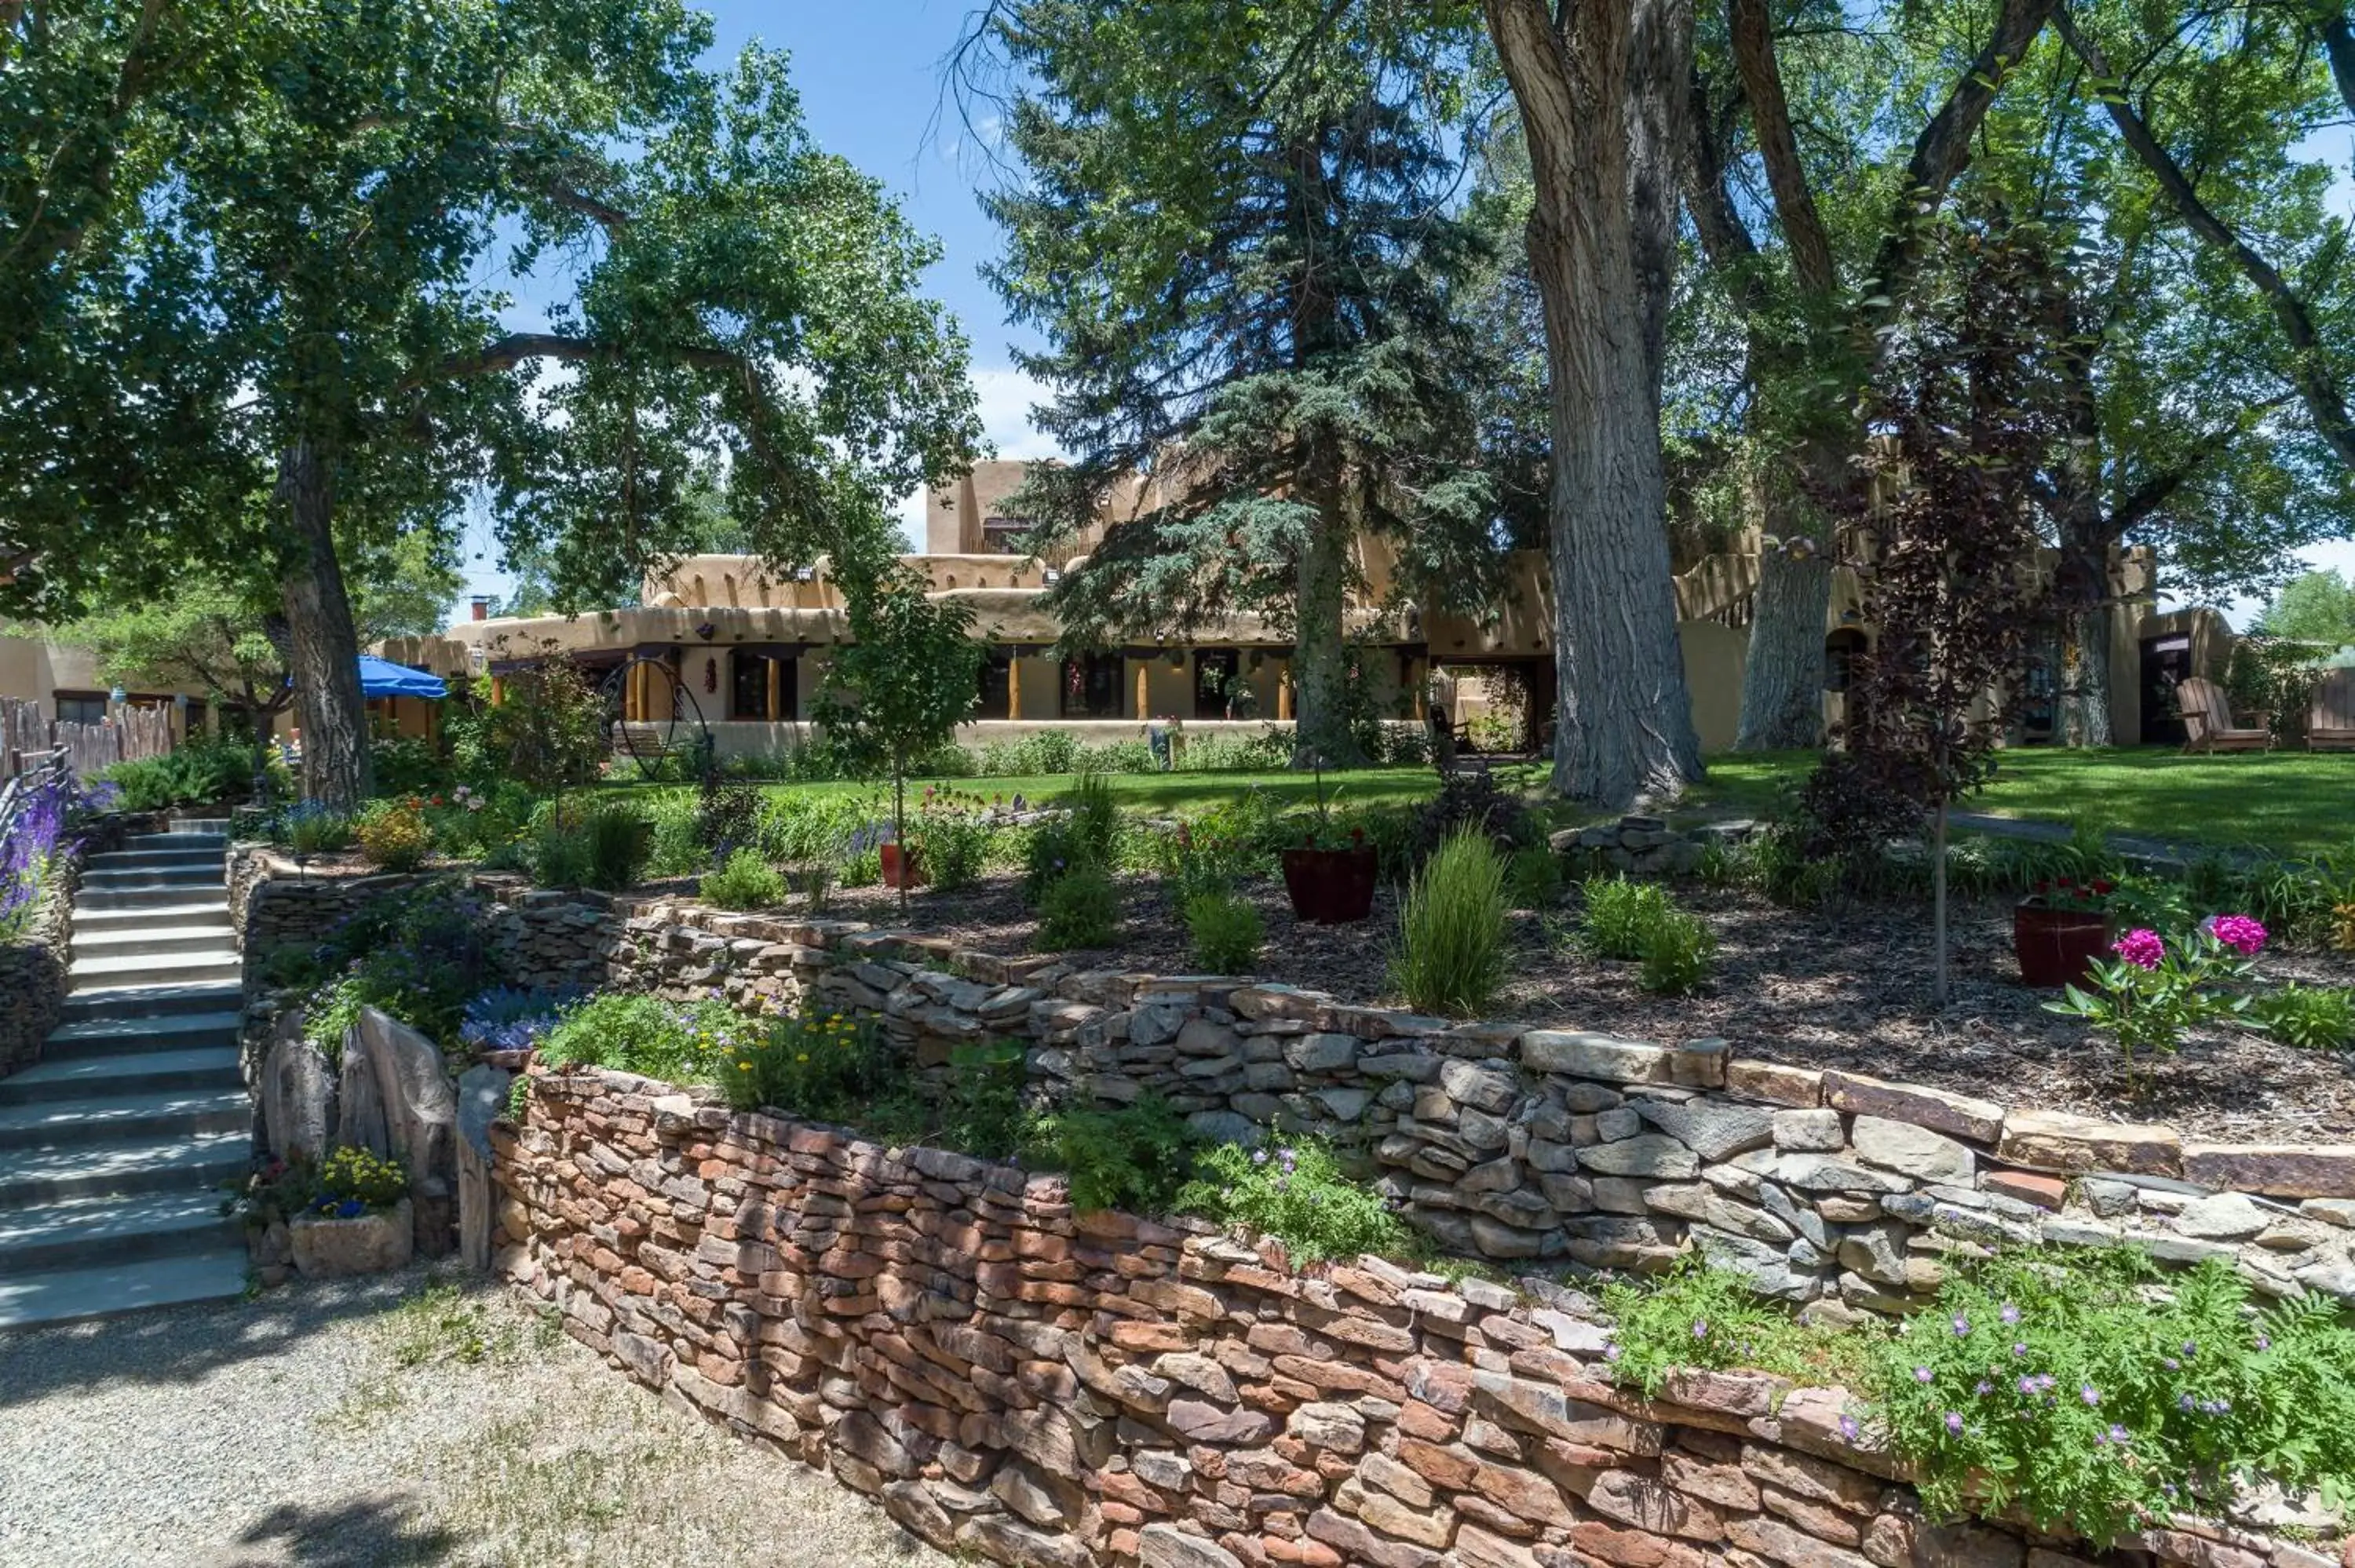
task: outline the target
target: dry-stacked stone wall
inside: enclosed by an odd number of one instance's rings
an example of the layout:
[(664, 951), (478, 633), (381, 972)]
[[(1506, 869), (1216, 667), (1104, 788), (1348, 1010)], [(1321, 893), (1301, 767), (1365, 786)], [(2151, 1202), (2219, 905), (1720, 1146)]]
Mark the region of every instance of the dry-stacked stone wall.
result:
[(2227, 1258), (2264, 1295), (2355, 1297), (2355, 1146), (2226, 1145), (2187, 1140), (2170, 1127), (2096, 1120), (1748, 1057), (1720, 1039), (1661, 1044), (1567, 1030), (1449, 1022), (1241, 980), (1088, 970), (1049, 957), (1006, 958), (853, 923), (725, 914), (690, 904), (530, 892), (488, 878), (490, 930), (530, 983), (609, 983), (684, 998), (720, 994), (745, 1007), (846, 1009), (878, 1019), (922, 1070), (937, 1071), (956, 1044), (1003, 1038), (1026, 1043), (1033, 1086), (1045, 1097), (1116, 1104), (1159, 1093), (1213, 1137), (1320, 1134), (1359, 1154), (1409, 1216), (1453, 1253), (1501, 1264), (1657, 1269), (1693, 1249), (1822, 1319), (1907, 1309), (1938, 1287), (1950, 1263), (2002, 1245), (2138, 1243), (2170, 1263)]
[[(538, 1076), (525, 1126), (496, 1128), (500, 1270), (559, 1312), (571, 1334), (663, 1395), (831, 1472), (931, 1542), (997, 1562), (1055, 1568), (2081, 1568), (2090, 1547), (2007, 1522), (1933, 1522), (1888, 1457), (1851, 1435), (1849, 1396), (1752, 1373), (1687, 1373), (1648, 1403), (1599, 1377), (1607, 1336), (1584, 1297), (1547, 1281), (1448, 1283), (1376, 1261), (1302, 1272), (1274, 1247), (1071, 1208), (1060, 1181), (936, 1150), (891, 1151), (828, 1128), (739, 1113), (627, 1074)], [(2179, 1519), (2123, 1543), (2117, 1561), (2147, 1568), (2339, 1568), (2336, 1545), (2277, 1542), (2232, 1527)]]
[(155, 824), (147, 817), (106, 814), (81, 825), (75, 838), (65, 842), (50, 868), (38, 906), (15, 940), (0, 944), (0, 1076), (36, 1065), (48, 1035), (59, 1025), (69, 987), (73, 905), (85, 856), (120, 847), (126, 832), (150, 830)]

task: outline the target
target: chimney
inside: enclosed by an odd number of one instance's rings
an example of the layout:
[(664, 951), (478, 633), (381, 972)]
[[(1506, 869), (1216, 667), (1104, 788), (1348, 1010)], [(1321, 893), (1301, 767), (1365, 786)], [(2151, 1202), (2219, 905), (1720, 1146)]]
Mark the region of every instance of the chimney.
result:
[(490, 596), (477, 596), (471, 598), (471, 620), (477, 622), (487, 620), (492, 601)]

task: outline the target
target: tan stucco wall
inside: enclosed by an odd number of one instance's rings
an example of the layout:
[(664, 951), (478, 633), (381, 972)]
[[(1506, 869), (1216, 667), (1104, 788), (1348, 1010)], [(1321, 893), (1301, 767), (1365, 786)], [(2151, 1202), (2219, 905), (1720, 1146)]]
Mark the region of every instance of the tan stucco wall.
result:
[(1745, 631), (1706, 621), (1686, 621), (1678, 627), (1693, 724), (1705, 754), (1732, 749), (1738, 730), (1742, 681), (1748, 637)]

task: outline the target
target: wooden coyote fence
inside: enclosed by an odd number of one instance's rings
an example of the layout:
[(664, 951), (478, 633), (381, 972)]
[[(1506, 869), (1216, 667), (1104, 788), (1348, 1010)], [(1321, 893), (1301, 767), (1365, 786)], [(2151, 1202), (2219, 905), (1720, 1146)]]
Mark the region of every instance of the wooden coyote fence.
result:
[(53, 721), (44, 716), (37, 704), (26, 699), (0, 697), (0, 781), (13, 778), (37, 758), (61, 747), (77, 774), (87, 779), (114, 763), (167, 755), (174, 746), (169, 711), (160, 707), (125, 707), (113, 716), (96, 724)]

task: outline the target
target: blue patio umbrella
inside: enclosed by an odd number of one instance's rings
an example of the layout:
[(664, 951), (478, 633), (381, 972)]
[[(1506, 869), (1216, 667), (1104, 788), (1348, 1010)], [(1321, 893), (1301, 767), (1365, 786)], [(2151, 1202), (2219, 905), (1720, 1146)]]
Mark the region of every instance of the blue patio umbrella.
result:
[(440, 678), (364, 653), (358, 656), (358, 669), (363, 694), (366, 698), (411, 697), (438, 701), (447, 696), (446, 685)]

